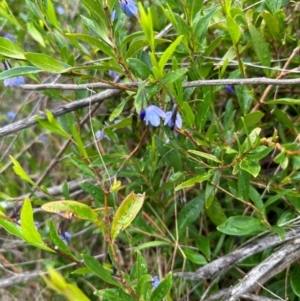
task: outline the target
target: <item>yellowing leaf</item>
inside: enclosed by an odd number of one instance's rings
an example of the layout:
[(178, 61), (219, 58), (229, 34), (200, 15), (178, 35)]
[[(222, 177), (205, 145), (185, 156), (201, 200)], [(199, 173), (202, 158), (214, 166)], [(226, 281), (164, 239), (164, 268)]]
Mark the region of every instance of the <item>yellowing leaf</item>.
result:
[(121, 230), (123, 230), (130, 225), (130, 224), (136, 216), (140, 210), (143, 204), (145, 196), (145, 192), (144, 194), (136, 194), (132, 192), (125, 199), (117, 210), (113, 219), (111, 230), (112, 240), (114, 241), (118, 235)]

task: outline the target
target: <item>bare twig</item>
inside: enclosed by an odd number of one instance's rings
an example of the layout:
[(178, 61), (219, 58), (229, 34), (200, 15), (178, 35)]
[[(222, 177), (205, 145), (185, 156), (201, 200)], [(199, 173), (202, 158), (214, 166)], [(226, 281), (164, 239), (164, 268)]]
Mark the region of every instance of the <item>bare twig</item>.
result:
[(188, 279), (195, 280), (203, 280), (210, 279), (214, 277), (218, 276), (225, 272), (232, 267), (237, 263), (247, 258), (268, 248), (276, 246), (292, 239), (298, 238), (300, 234), (300, 227), (298, 227), (293, 230), (287, 231), (283, 240), (280, 240), (280, 237), (276, 234), (272, 234), (244, 246), (236, 250), (229, 254), (219, 258), (202, 267), (194, 272), (178, 272), (173, 275)]
[[(260, 78), (254, 78), (232, 79), (227, 79), (205, 80), (200, 80), (182, 83), (184, 88), (189, 87), (214, 86), (225, 85), (259, 85), (263, 84), (268, 85), (296, 85), (300, 84), (300, 78), (292, 79), (275, 79), (262, 77)], [(98, 89), (115, 89), (119, 90), (118, 87), (103, 83), (90, 83), (88, 84), (83, 84), (79, 85), (73, 84), (39, 84), (35, 85), (25, 84), (20, 87), (24, 90), (32, 90), (36, 91), (48, 89), (63, 90), (75, 90)], [(137, 87), (145, 82), (136, 82), (134, 83), (123, 83), (122, 86), (129, 88)]]
[(282, 271), (300, 257), (300, 244), (287, 243), (261, 263), (254, 268), (236, 285), (229, 289), (228, 293), (222, 297), (222, 301), (234, 301), (238, 300), (243, 293), (250, 292), (267, 281), (274, 276)]
[[(85, 98), (80, 100), (77, 100), (71, 103), (60, 106), (52, 111), (52, 113), (55, 117), (63, 115), (72, 111), (78, 110), (78, 109), (89, 106), (90, 104), (99, 103), (103, 102), (104, 100), (117, 95), (122, 92), (119, 90), (107, 90), (100, 93), (98, 93), (90, 97)], [(6, 136), (10, 134), (37, 124), (36, 117), (45, 119), (45, 113), (26, 118), (4, 127), (0, 129), (0, 137)]]
[[(276, 299), (260, 296), (255, 295), (250, 293), (245, 293), (241, 295), (241, 297), (249, 300), (258, 301), (281, 301), (281, 299)], [(216, 301), (221, 299), (219, 298), (221, 298), (229, 292), (229, 289), (222, 289), (224, 290), (220, 290), (216, 293), (209, 297), (210, 298), (205, 299), (205, 301)]]

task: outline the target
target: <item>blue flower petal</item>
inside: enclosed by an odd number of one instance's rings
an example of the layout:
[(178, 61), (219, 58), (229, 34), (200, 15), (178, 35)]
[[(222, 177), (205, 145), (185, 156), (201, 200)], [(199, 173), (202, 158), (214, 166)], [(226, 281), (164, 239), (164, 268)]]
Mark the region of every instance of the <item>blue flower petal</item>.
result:
[(166, 113), (160, 108), (154, 105), (151, 105), (147, 108), (150, 110), (154, 112), (155, 112), (155, 114), (162, 118), (166, 118)]
[(230, 94), (235, 94), (235, 92), (234, 87), (230, 85), (226, 85), (225, 88)]
[(6, 86), (15, 87), (19, 87), (19, 86), (24, 84), (25, 82), (24, 78), (21, 76), (17, 76), (19, 77), (8, 78), (4, 80), (4, 85)]
[(123, 11), (130, 17), (135, 16), (133, 15), (138, 15), (138, 9), (134, 1), (135, 0), (120, 0), (120, 4)]
[(12, 120), (16, 117), (16, 113), (12, 111), (11, 111), (7, 113), (7, 118), (10, 120)]
[(149, 123), (149, 121), (151, 125), (155, 127), (158, 127), (160, 123), (160, 118), (154, 111), (150, 110), (149, 109), (146, 113), (146, 119), (145, 117), (146, 125), (150, 124)]
[(151, 105), (147, 107), (145, 111), (146, 113), (145, 119), (146, 125), (150, 124), (155, 127), (159, 126), (160, 122), (160, 118), (166, 118), (166, 115), (164, 111), (158, 107), (154, 105)]
[(157, 275), (155, 275), (154, 277), (153, 275), (152, 282), (152, 287), (155, 288), (160, 284), (160, 281)]
[(176, 118), (176, 123), (175, 121), (176, 128), (177, 128), (181, 129), (182, 127), (182, 119), (179, 113), (177, 113)]

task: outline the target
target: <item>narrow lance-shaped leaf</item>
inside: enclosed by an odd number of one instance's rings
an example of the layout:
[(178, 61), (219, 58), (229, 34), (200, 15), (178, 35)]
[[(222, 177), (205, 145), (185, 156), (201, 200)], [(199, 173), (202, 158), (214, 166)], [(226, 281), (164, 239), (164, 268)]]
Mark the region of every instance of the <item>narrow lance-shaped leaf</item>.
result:
[(24, 51), (17, 45), (8, 39), (0, 37), (0, 54), (6, 57), (8, 57), (18, 59), (25, 59), (24, 55)]
[(143, 204), (145, 196), (145, 192), (144, 194), (136, 194), (132, 192), (125, 199), (117, 210), (113, 219), (111, 230), (112, 240), (114, 241), (118, 235), (121, 230), (123, 230), (129, 226), (140, 210)]
[(105, 233), (105, 227), (103, 221), (99, 218), (97, 213), (87, 205), (76, 201), (66, 200), (62, 201), (56, 201), (47, 203), (42, 205), (42, 209), (48, 212), (52, 212), (60, 215), (66, 218), (70, 219), (74, 217), (85, 220), (88, 220), (92, 222), (98, 226), (101, 230), (104, 235)]
[(108, 283), (117, 286), (122, 287), (122, 284), (114, 280), (111, 275), (99, 262), (99, 261), (92, 256), (88, 254), (82, 254), (82, 259), (83, 257), (84, 262), (91, 272), (92, 272), (98, 276), (103, 280)]
[(33, 185), (35, 185), (35, 184), (28, 175), (17, 160), (14, 157), (10, 156), (11, 161), (12, 161), (14, 166), (13, 167), (14, 170), (17, 175), (20, 176), (21, 179), (24, 180), (29, 183)]
[(161, 57), (159, 61), (159, 68), (162, 73), (164, 68), (164, 67), (167, 62), (176, 49), (176, 48), (180, 43), (183, 37), (183, 35), (179, 36), (178, 36), (176, 40), (165, 50)]
[(57, 60), (47, 55), (39, 53), (29, 53), (29, 52), (25, 54), (25, 58), (31, 63), (35, 66), (45, 71), (53, 73), (62, 73), (67, 71), (71, 66)]
[(28, 198), (24, 201), (23, 205), (20, 218), (21, 218), (21, 227), (24, 237), (25, 240), (29, 243), (42, 249), (53, 252), (52, 249), (48, 248), (43, 241), (40, 234), (39, 233), (36, 228), (36, 226), (34, 223), (32, 205), (31, 207), (31, 202)]
[[(269, 67), (270, 66), (271, 58), (270, 54), (269, 45), (265, 40), (259, 31), (251, 24), (249, 24), (249, 29), (251, 37), (253, 43), (253, 47), (262, 65), (265, 66)], [(263, 69), (267, 76), (271, 72), (267, 69)]]
[(57, 247), (63, 252), (68, 255), (74, 259), (76, 259), (76, 258), (71, 252), (63, 240), (59, 237), (55, 228), (52, 220), (50, 220), (48, 225), (49, 227), (49, 231), (50, 237), (52, 241), (55, 245)]
[(234, 45), (236, 45), (238, 42), (240, 38), (241, 34), (240, 29), (238, 25), (234, 19), (233, 19), (229, 14), (226, 19), (227, 19), (227, 24), (228, 30)]
[(25, 75), (37, 73), (41, 72), (42, 70), (38, 68), (30, 66), (20, 66), (7, 70), (6, 70), (0, 73), (0, 80), (4, 80), (4, 79), (13, 77)]

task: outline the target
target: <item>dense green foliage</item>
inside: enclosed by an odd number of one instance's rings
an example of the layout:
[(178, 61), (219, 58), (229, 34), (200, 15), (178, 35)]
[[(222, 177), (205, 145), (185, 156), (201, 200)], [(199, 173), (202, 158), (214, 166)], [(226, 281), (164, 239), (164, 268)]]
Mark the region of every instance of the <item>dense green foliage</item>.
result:
[[(262, 234), (274, 233), (284, 240), (286, 231), (297, 227), (297, 216), (300, 209), (299, 89), (292, 82), (282, 85), (279, 81), (283, 79), (297, 79), (299, 71), (299, 57), (300, 7), (297, 2), (285, 0), (244, 1), (218, 0), (152, 0), (139, 2), (110, 0), (55, 1), (47, 0), (1, 0), (0, 5), (0, 55), (5, 64), (0, 79), (6, 86), (1, 84), (0, 173), (0, 198), (1, 252), (0, 287), (2, 296), (13, 296), (22, 300), (156, 300), (204, 300), (215, 293), (236, 284), (248, 272), (270, 256), (274, 247), (252, 255), (211, 281), (194, 281), (180, 277), (176, 272), (192, 272)], [(264, 296), (276, 295), (294, 301), (300, 296), (299, 269), (295, 263), (272, 278), (256, 294)], [(10, 87), (12, 78), (14, 86), (22, 76), (27, 84), (20, 87)], [(279, 85), (269, 85), (265, 78), (278, 79)], [(153, 275), (157, 275), (161, 282), (155, 289), (153, 285)], [(6, 286), (1, 280), (17, 277)], [(21, 276), (29, 272), (29, 282)], [(48, 272), (41, 277), (34, 273)]]

